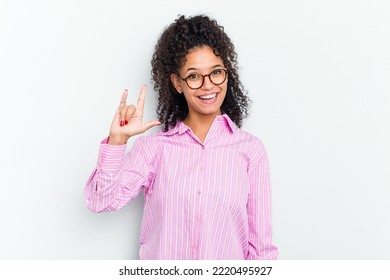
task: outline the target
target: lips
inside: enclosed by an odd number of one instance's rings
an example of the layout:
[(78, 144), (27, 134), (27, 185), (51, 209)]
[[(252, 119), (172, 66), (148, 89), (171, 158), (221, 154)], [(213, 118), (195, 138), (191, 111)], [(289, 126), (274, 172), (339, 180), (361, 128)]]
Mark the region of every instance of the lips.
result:
[(214, 93), (214, 94), (199, 96), (197, 97), (200, 98), (202, 100), (210, 100), (214, 99), (217, 95), (217, 93)]
[(219, 93), (215, 93), (211, 94), (208, 94), (200, 96), (198, 96), (199, 99), (202, 104), (207, 105), (211, 105), (217, 102)]

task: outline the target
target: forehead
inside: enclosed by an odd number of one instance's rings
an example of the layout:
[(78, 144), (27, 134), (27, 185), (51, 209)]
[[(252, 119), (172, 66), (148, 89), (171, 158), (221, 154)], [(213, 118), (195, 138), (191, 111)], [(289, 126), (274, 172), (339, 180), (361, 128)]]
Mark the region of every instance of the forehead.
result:
[(211, 47), (207, 46), (202, 46), (200, 47), (196, 47), (192, 49), (188, 52), (186, 56), (183, 64), (180, 70), (184, 70), (185, 71), (190, 68), (193, 68), (201, 70), (204, 69), (209, 69), (217, 65), (219, 65), (223, 66), (223, 61), (221, 57), (215, 55), (213, 50)]

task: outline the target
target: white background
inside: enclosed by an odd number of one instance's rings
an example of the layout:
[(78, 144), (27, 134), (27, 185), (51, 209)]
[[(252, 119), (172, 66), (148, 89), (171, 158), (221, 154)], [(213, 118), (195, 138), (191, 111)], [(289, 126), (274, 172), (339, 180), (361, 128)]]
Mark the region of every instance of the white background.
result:
[(137, 1), (36, 1), (0, 0), (0, 119), (1, 123), (0, 168), (0, 259), (137, 259), (143, 200), (141, 195), (117, 213), (92, 214), (84, 205), (83, 188), (96, 163), (100, 140), (107, 136), (112, 118), (124, 88), (130, 89), (129, 102), (135, 102), (142, 83), (148, 85), (145, 120), (155, 119), (156, 98), (150, 83), (150, 60), (156, 40), (164, 28), (181, 14), (190, 15), (204, 13), (217, 19), (234, 42), (238, 55), (242, 80), (252, 99), (251, 113), (243, 128), (262, 139), (269, 153), (272, 177), (274, 242), (280, 249), (280, 259), (390, 259), (390, 78), (390, 8), (386, 1), (350, 1), (346, 0), (318, 1), (301, 0), (293, 1), (202, 1), (153, 1), (149, 0)]

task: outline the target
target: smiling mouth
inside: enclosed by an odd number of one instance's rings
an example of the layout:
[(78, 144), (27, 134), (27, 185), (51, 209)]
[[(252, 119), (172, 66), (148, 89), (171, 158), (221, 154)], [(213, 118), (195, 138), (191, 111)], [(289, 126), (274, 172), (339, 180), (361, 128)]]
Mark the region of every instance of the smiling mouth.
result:
[(199, 99), (204, 100), (211, 100), (216, 98), (217, 94), (218, 93), (216, 93), (212, 94), (203, 96), (198, 96)]

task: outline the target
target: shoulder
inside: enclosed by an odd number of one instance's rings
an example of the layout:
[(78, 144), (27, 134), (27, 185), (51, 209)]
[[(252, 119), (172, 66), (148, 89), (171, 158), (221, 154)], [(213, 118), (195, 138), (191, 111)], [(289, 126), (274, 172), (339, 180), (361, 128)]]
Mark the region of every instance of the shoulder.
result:
[(141, 146), (144, 150), (148, 150), (151, 152), (157, 152), (161, 151), (164, 146), (171, 141), (174, 136), (175, 132), (172, 130), (168, 130), (167, 132), (159, 131), (155, 131), (147, 135), (144, 134), (139, 136), (138, 137), (134, 142), (134, 146), (139, 147)]
[(264, 160), (268, 162), (268, 157), (266, 148), (261, 139), (255, 135), (239, 128), (237, 128), (234, 133), (238, 144), (241, 146), (240, 151), (248, 163), (248, 170), (252, 170), (256, 168), (255, 167), (260, 165)]
[(156, 164), (160, 160), (161, 156), (161, 152), (164, 146), (162, 136), (157, 132), (153, 132), (147, 135), (139, 135), (133, 142), (130, 149), (130, 153), (135, 154), (141, 154), (146, 160), (152, 164)]
[(137, 137), (134, 141), (134, 146), (141, 146), (145, 148), (148, 147), (152, 147), (161, 142), (162, 142), (163, 136), (162, 138), (161, 132), (157, 131), (159, 132), (153, 132), (147, 135), (144, 135), (144, 134)]
[(252, 151), (265, 152), (265, 146), (260, 138), (253, 134), (243, 130), (239, 128), (236, 128), (236, 130), (234, 134), (236, 134), (237, 140), (238, 140), (243, 143), (247, 143), (248, 149)]
[(231, 135), (233, 139), (234, 139), (243, 146), (248, 148), (250, 150), (259, 150), (257, 151), (265, 150), (264, 146), (261, 140), (256, 136), (236, 126), (227, 114), (223, 115), (219, 117), (220, 120), (224, 120), (226, 125), (225, 127), (229, 127), (230, 131), (232, 132)]

